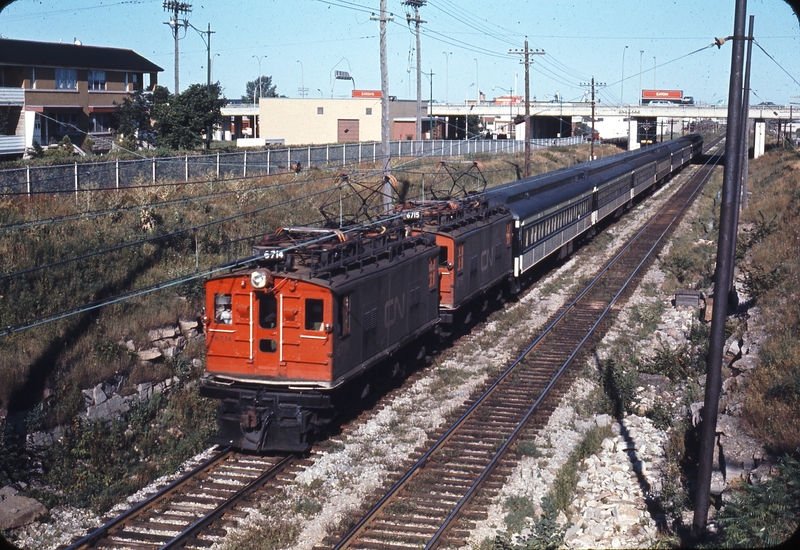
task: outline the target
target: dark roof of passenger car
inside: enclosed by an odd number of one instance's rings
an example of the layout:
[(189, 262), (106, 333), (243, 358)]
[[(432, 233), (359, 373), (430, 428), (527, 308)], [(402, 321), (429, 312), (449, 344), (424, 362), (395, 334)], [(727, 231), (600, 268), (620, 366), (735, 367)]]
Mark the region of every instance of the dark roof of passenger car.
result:
[(22, 66), (84, 68), (125, 71), (159, 72), (163, 69), (132, 50), (117, 48), (71, 44), (9, 39), (0, 39), (0, 64)]

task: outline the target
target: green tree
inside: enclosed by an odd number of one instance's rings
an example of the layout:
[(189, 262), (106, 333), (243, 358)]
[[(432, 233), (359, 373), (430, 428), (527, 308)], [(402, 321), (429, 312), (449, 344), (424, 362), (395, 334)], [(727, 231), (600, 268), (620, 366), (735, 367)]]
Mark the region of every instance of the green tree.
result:
[[(272, 76), (261, 75), (260, 80), (260, 97), (280, 97), (276, 91), (276, 86), (272, 84)], [(259, 79), (255, 79), (246, 83), (246, 93), (241, 98), (242, 103), (253, 103), (255, 98), (259, 97)]]
[(176, 149), (193, 149), (199, 147), (202, 142), (202, 135), (208, 127), (213, 127), (221, 122), (221, 108), (225, 101), (221, 96), (221, 88), (218, 82), (208, 88), (201, 84), (193, 84), (182, 93), (169, 96), (167, 102), (163, 101), (163, 97), (154, 98), (154, 104), (153, 108), (156, 121), (155, 126), (157, 134), (156, 142), (160, 146)]
[(144, 142), (153, 143), (151, 116), (152, 99), (141, 90), (137, 90), (132, 96), (125, 97), (120, 105), (115, 102), (115, 116), (117, 120), (118, 136), (134, 141), (140, 146)]

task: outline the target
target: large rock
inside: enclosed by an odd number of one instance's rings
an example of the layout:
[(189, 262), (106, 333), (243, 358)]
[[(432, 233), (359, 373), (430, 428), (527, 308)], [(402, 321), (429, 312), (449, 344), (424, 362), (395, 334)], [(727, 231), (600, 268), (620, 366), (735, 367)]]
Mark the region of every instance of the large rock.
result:
[(148, 330), (148, 338), (150, 342), (154, 342), (158, 340), (175, 337), (179, 333), (179, 329), (173, 326), (169, 327), (163, 327), (155, 329)]
[(139, 360), (144, 361), (153, 361), (159, 359), (163, 356), (162, 352), (157, 348), (147, 348), (149, 349), (140, 350), (137, 354)]
[(18, 495), (16, 490), (9, 486), (0, 489), (0, 531), (12, 529), (31, 523), (39, 517), (49, 512), (44, 505), (34, 499)]

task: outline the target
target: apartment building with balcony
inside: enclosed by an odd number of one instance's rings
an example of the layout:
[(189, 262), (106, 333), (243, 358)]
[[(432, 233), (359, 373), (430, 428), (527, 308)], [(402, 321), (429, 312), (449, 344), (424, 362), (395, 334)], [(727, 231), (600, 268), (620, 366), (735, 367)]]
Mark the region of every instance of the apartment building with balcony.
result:
[(82, 145), (87, 137), (92, 137), (95, 142), (106, 143), (113, 137), (116, 124), (114, 116), (115, 104), (122, 103), (123, 99), (137, 91), (152, 91), (157, 84), (157, 76), (163, 69), (132, 50), (117, 48), (82, 45), (77, 41), (72, 44), (41, 42), (0, 38), (0, 158), (19, 157), (36, 141), (44, 147), (58, 142), (66, 135), (76, 145)]

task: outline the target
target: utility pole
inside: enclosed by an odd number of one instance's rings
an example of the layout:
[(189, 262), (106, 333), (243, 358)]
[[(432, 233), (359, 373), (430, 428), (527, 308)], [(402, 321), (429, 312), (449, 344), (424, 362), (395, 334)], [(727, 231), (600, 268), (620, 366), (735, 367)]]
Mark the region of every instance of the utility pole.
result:
[(415, 138), (418, 142), (422, 139), (421, 134), (421, 56), (420, 33), (420, 24), (427, 22), (420, 19), (419, 12), (419, 8), (426, 4), (427, 0), (404, 0), (403, 4), (414, 8), (415, 15), (412, 19), (411, 14), (407, 14), (407, 23), (410, 25), (412, 21), (415, 22), (416, 36), (416, 67), (417, 99), (415, 133)]
[[(581, 84), (581, 86), (591, 86), (591, 135), (590, 156), (590, 160), (594, 160), (594, 139), (595, 131), (594, 127), (595, 119), (595, 86), (605, 86), (605, 83), (595, 83), (594, 77), (592, 77), (591, 84)], [(663, 136), (663, 129), (662, 134)]]
[[(387, 0), (380, 0), (380, 13), (379, 17), (380, 35), (379, 41), (381, 74), (381, 145), (382, 167), (384, 181), (383, 190), (383, 203), (384, 211), (388, 212), (391, 208), (392, 198), (392, 188), (390, 178), (390, 128), (389, 105), (388, 74), (386, 34), (387, 22), (394, 19), (388, 16), (386, 10)], [(376, 20), (372, 16), (370, 20)]]
[[(431, 68), (430, 73), (425, 73), (423, 72), (421, 73), (429, 78), (430, 88), (430, 93), (427, 112), (429, 117), (432, 117), (432, 98), (433, 81), (433, 77), (435, 74)], [(433, 138), (433, 123), (431, 118), (429, 121), (429, 131), (432, 140)]]
[(188, 25), (188, 19), (179, 20), (179, 14), (183, 14), (188, 15), (192, 9), (192, 5), (184, 2), (178, 2), (174, 0), (164, 0), (163, 5), (164, 10), (172, 13), (170, 21), (164, 23), (171, 27), (174, 39), (174, 94), (179, 94), (179, 38), (178, 31), (180, 26), (184, 26), (184, 30)]
[(545, 55), (545, 51), (536, 50), (532, 52), (529, 48), (527, 39), (526, 37), (523, 50), (514, 49), (509, 51), (509, 54), (516, 54), (525, 56), (520, 62), (524, 64), (525, 68), (525, 143), (524, 147), (525, 153), (525, 178), (530, 176), (531, 153), (530, 148), (531, 132), (530, 109), (530, 93), (529, 70), (530, 62), (529, 55)]
[[(210, 30), (210, 23), (208, 23), (207, 31), (202, 31), (187, 21), (186, 20), (184, 25), (192, 28), (201, 35), (207, 47), (207, 90), (210, 98), (211, 84), (211, 34), (215, 32)], [(209, 123), (206, 127), (206, 149), (210, 149), (211, 137), (211, 127)], [(204, 33), (208, 38), (203, 37)], [(177, 79), (176, 81), (176, 87), (177, 85)]]
[(746, 0), (736, 0), (727, 118), (728, 122), (720, 214), (717, 260), (714, 278), (714, 295), (705, 392), (699, 439), (698, 464), (692, 528), (693, 537), (702, 541), (706, 536), (718, 410), (721, 385), (721, 372), (728, 305), (728, 297), (733, 274), (735, 240), (736, 236), (735, 218), (736, 196), (739, 186), (741, 175), (737, 170), (737, 159), (741, 151), (740, 134), (742, 107), (742, 69), (744, 54), (746, 6)]

